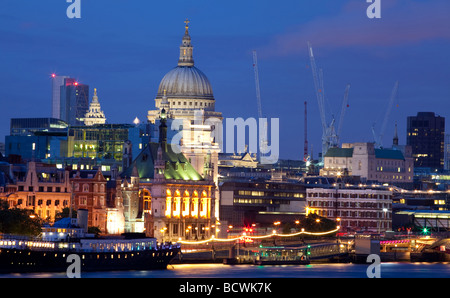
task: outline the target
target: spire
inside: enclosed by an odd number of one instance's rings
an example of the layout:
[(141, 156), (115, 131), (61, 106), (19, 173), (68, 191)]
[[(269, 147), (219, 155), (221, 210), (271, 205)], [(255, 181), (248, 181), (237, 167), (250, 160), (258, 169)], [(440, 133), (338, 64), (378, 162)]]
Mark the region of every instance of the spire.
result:
[(182, 39), (182, 43), (180, 46), (180, 57), (178, 62), (178, 66), (192, 66), (194, 65), (193, 54), (193, 48), (191, 44), (191, 39), (189, 33), (189, 27), (188, 25), (190, 21), (187, 18), (185, 21), (185, 34)]
[(166, 113), (165, 109), (162, 109), (161, 112), (160, 117), (159, 136), (159, 140), (160, 146), (162, 146), (165, 152), (166, 150), (167, 152), (167, 132), (166, 117)]
[(160, 106), (161, 112), (163, 111), (161, 110), (165, 110), (166, 116), (168, 115), (170, 109), (170, 105), (166, 94), (166, 89), (164, 89), (164, 91)]
[(97, 124), (104, 124), (106, 123), (106, 119), (104, 113), (101, 109), (100, 103), (99, 103), (97, 94), (97, 90), (95, 87), (94, 92), (94, 94), (88, 110), (85, 115), (84, 122), (85, 125), (89, 126)]
[(188, 34), (189, 25), (188, 25), (190, 21), (186, 18), (185, 22), (184, 20), (185, 24), (185, 35), (189, 35)]
[(398, 136), (397, 125), (397, 121), (395, 124), (395, 131), (393, 141), (393, 145), (398, 145)]
[(98, 89), (94, 88), (94, 94), (92, 100), (92, 102), (98, 102), (97, 90)]

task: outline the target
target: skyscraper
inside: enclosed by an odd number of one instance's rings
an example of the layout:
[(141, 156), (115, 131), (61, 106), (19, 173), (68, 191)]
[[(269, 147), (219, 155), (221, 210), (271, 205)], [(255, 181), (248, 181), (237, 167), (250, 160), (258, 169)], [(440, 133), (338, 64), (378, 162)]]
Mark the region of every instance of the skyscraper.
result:
[(61, 93), (60, 88), (64, 83), (64, 79), (69, 78), (66, 76), (59, 76), (55, 74), (52, 74), (52, 112), (51, 117), (53, 118), (60, 119), (60, 99)]
[(84, 119), (85, 115), (89, 108), (89, 86), (78, 82), (72, 78), (65, 78), (63, 84), (60, 88), (60, 119), (66, 121), (70, 125), (84, 125)]
[(407, 145), (412, 146), (412, 153), (414, 160), (414, 167), (428, 167), (434, 169), (442, 169), (444, 165), (444, 149), (445, 127), (445, 118), (437, 115), (433, 112), (418, 112), (417, 116), (411, 116), (407, 118)]

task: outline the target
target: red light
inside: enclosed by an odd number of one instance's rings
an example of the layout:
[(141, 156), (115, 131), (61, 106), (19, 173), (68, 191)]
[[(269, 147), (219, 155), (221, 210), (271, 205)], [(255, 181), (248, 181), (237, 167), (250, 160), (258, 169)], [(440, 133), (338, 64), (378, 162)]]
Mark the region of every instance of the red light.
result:
[(75, 82), (74, 85), (77, 86), (78, 84), (78, 82)]
[(57, 76), (54, 74), (52, 74), (53, 79), (55, 77)]

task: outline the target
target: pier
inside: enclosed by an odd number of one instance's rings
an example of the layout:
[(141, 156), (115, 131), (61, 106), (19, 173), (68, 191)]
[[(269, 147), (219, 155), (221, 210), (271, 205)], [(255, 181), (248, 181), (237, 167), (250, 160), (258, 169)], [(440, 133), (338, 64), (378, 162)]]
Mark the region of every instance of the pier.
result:
[(290, 264), (327, 263), (346, 262), (365, 263), (369, 254), (378, 254), (382, 262), (450, 262), (450, 238), (429, 238), (425, 237), (419, 238), (382, 240), (365, 237), (361, 239), (342, 239), (335, 241), (328, 239), (317, 240), (306, 243), (299, 241), (267, 242), (245, 243), (209, 243), (201, 245), (182, 245), (182, 250), (177, 258), (173, 259), (173, 264), (190, 263), (209, 263), (275, 265)]

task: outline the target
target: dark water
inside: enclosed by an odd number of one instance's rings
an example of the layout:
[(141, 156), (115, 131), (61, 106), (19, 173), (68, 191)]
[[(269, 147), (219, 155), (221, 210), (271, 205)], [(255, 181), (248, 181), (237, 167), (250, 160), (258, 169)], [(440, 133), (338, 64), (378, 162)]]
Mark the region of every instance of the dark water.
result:
[[(237, 265), (233, 266), (220, 264), (191, 264), (169, 265), (168, 270), (144, 271), (124, 271), (102, 272), (90, 272), (81, 274), (81, 278), (367, 278), (367, 271), (369, 264), (356, 264), (347, 263), (343, 264), (322, 264), (300, 265), (276, 266)], [(382, 263), (380, 268), (381, 278), (450, 278), (450, 263), (393, 263)], [(14, 274), (0, 275), (0, 278), (66, 278), (66, 273), (30, 273), (26, 274)]]

